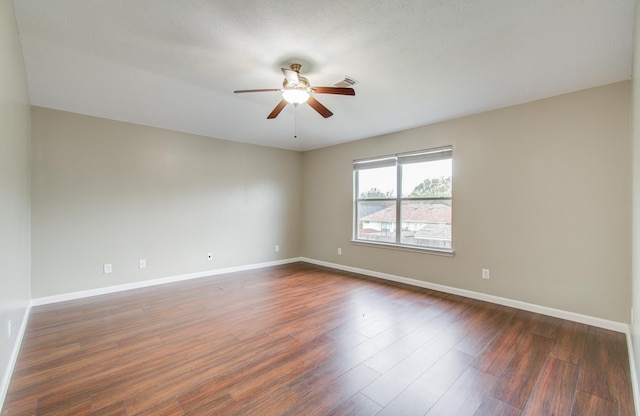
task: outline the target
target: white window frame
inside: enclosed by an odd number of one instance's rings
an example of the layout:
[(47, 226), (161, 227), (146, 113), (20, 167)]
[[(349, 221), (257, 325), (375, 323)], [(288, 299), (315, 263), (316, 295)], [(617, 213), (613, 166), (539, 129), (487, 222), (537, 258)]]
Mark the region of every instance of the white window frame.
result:
[[(452, 202), (453, 196), (445, 197), (435, 197), (403, 198), (402, 185), (402, 166), (411, 163), (453, 159), (453, 150), (452, 145), (430, 149), (370, 158), (353, 160), (353, 187), (354, 191), (353, 212), (352, 243), (370, 246), (378, 246), (395, 249), (424, 252), (453, 256), (453, 237), (451, 243), (451, 248), (446, 248), (408, 244), (402, 242), (402, 201), (440, 201), (444, 200)], [(358, 239), (358, 224), (359, 220), (358, 203), (364, 201), (374, 201), (394, 202), (396, 211), (395, 242), (386, 242), (362, 239)], [(396, 166), (396, 197), (374, 198), (361, 198), (360, 195), (358, 175), (361, 170), (385, 167)]]

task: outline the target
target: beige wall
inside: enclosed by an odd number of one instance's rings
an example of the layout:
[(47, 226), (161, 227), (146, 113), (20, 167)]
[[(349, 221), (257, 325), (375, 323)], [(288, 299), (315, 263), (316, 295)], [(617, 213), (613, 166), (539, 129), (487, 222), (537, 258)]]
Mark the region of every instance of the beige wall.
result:
[[(30, 296), (30, 122), (30, 116), (25, 69), (11, 0), (0, 0), (0, 367), (2, 371), (3, 379), (9, 375), (8, 368), (12, 351), (17, 341), (17, 336), (24, 319)], [(12, 328), (11, 336), (7, 339), (6, 326), (10, 319)], [(2, 384), (2, 396), (7, 385)]]
[[(299, 256), (407, 277), (622, 322), (629, 321), (631, 259), (629, 106), (632, 83), (623, 82), (384, 136), (302, 153), (242, 144), (41, 108), (32, 109), (33, 162), (32, 201), (32, 291), (35, 298), (189, 273), (286, 259)], [(350, 244), (352, 213), (352, 159), (452, 144), (454, 148), (454, 258)], [(480, 268), (491, 268), (491, 281), (480, 279)], [(114, 272), (105, 276), (102, 264), (111, 262)], [(147, 269), (138, 269), (137, 260), (147, 259)], [(206, 252), (214, 252), (214, 262), (207, 262)]]
[[(274, 261), (300, 256), (301, 155), (296, 152), (231, 142), (36, 107), (32, 111), (33, 167), (32, 217), (33, 235), (32, 291), (35, 298), (208, 270)], [(104, 263), (112, 263), (113, 274), (103, 274)], [(137, 261), (146, 258), (148, 268), (140, 270)], [(213, 263), (206, 260), (208, 251), (214, 254)], [(280, 245), (280, 252), (275, 252), (275, 244)]]
[[(623, 82), (415, 129), (308, 152), (303, 155), (303, 257), (441, 284), (620, 322), (628, 322), (630, 306), (630, 180), (631, 168), (629, 120), (630, 82)], [(453, 242), (455, 258), (350, 244), (352, 217), (352, 161), (356, 159), (434, 147), (453, 144), (454, 153), (453, 212)], [(491, 281), (481, 280), (481, 268), (491, 268)], [(337, 256), (337, 247), (342, 247), (343, 255)]]

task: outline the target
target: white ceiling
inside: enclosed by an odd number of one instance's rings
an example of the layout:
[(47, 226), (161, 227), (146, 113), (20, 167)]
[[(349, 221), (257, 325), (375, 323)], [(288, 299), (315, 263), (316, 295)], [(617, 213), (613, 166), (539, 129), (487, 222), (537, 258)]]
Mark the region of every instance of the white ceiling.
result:
[[(31, 104), (230, 140), (296, 150), (312, 149), (400, 130), (631, 78), (634, 0), (312, 0), (180, 0), (13, 0), (26, 64)], [(315, 96), (335, 114), (325, 120), (306, 104), (295, 110), (289, 104), (275, 121), (265, 119), (280, 99), (278, 93), (233, 94), (235, 89), (280, 88), (283, 78), (280, 68), (294, 62), (303, 63), (302, 73), (315, 86), (332, 85), (348, 75), (358, 81), (355, 97), (324, 95)], [(296, 123), (298, 139), (293, 137)]]

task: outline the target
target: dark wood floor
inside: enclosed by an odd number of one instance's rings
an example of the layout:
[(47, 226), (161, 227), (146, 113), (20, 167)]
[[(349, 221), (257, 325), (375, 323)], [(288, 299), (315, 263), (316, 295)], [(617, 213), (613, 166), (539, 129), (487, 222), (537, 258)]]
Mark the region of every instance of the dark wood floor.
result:
[(33, 308), (2, 415), (456, 415), (634, 415), (634, 410), (625, 338), (623, 334), (448, 294), (387, 283), (303, 263), (201, 279)]

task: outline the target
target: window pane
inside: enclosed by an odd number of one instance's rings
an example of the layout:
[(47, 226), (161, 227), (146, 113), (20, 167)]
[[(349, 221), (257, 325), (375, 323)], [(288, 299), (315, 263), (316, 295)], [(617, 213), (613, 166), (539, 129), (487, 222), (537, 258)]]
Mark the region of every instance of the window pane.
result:
[(403, 201), (401, 207), (401, 216), (402, 230), (401, 243), (405, 244), (451, 249), (451, 200), (445, 201)]
[(452, 166), (451, 159), (408, 164), (402, 165), (402, 193), (404, 198), (421, 197), (451, 197), (451, 178)]
[(353, 161), (355, 182), (354, 197), (356, 215), (353, 226), (355, 239), (372, 243), (376, 242), (416, 248), (452, 250), (451, 234), (452, 212), (452, 148), (450, 146)]
[(396, 198), (396, 185), (397, 187), (396, 176), (397, 168), (393, 166), (379, 168), (367, 169), (358, 171), (358, 198), (362, 199), (375, 198)]
[(395, 234), (396, 230), (396, 201), (358, 201), (358, 216), (357, 239), (374, 241), (389, 242), (396, 242)]

